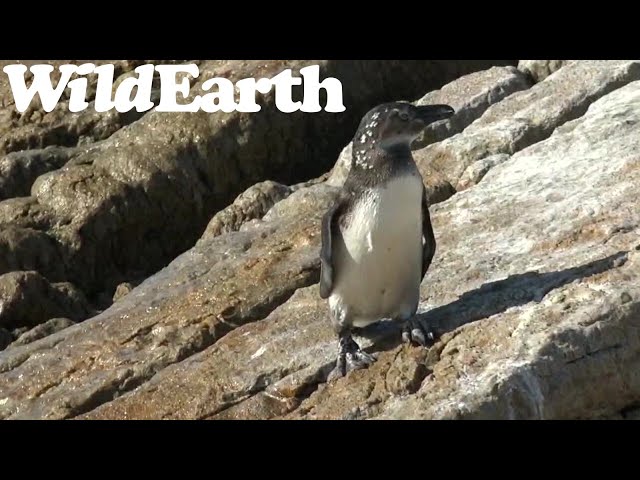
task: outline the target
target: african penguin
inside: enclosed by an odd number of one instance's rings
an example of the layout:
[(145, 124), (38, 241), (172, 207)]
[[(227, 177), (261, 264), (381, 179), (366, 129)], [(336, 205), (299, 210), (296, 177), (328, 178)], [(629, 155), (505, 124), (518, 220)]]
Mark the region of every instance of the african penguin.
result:
[(354, 137), (351, 168), (341, 193), (323, 217), (322, 230), (320, 296), (328, 300), (331, 319), (339, 344), (336, 366), (329, 378), (344, 376), (348, 371), (366, 367), (376, 359), (362, 350), (352, 337), (352, 330), (386, 318), (405, 322), (402, 336), (404, 341), (425, 345), (432, 338), (414, 318), (418, 306), (420, 284), (433, 258), (436, 248), (423, 181), (412, 156), (410, 145), (427, 124), (453, 116), (454, 111), (449, 105), (433, 105), (417, 106), (407, 103), (396, 102), (379, 105), (364, 116)]

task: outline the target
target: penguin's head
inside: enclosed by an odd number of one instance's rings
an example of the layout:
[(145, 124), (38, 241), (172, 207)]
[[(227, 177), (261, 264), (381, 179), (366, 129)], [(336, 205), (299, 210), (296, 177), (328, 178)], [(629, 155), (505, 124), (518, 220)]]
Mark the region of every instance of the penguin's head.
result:
[(381, 104), (370, 111), (363, 117), (354, 139), (356, 144), (377, 143), (381, 147), (387, 149), (397, 147), (408, 147), (428, 124), (451, 117), (455, 112), (453, 108), (447, 105), (431, 105), (415, 106), (409, 103), (399, 102)]

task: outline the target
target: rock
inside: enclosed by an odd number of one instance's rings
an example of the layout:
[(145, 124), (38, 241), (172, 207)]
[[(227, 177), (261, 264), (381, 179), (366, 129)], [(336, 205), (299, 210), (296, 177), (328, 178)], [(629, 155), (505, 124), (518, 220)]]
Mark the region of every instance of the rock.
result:
[(24, 272), (13, 272), (0, 275), (0, 325), (9, 328), (14, 328), (24, 326), (33, 327), (54, 317), (66, 316), (72, 319), (80, 320), (85, 318), (91, 311), (87, 301), (79, 290), (70, 283), (51, 283), (41, 275), (33, 270)]
[[(164, 369), (136, 389), (89, 412), (81, 418), (523, 418), (602, 418), (638, 404), (640, 393), (640, 216), (638, 188), (640, 184), (640, 82), (634, 82), (594, 102), (583, 116), (560, 127), (549, 138), (513, 154), (508, 162), (495, 166), (480, 183), (433, 207), (433, 221), (439, 248), (422, 287), (420, 317), (443, 335), (429, 351), (399, 345), (398, 326), (381, 323), (367, 335), (374, 338), (379, 357), (375, 365), (329, 384), (323, 383), (335, 357), (335, 339), (328, 322), (326, 302), (319, 298), (316, 285), (300, 289), (263, 320), (238, 327), (205, 350)], [(20, 417), (34, 413), (26, 402)], [(371, 339), (359, 339), (365, 348), (371, 348)], [(26, 374), (21, 364), (12, 376)]]
[(613, 90), (640, 78), (640, 61), (579, 61), (568, 64), (551, 76), (527, 90), (515, 93), (488, 108), (482, 116), (459, 134), (415, 152), (414, 157), (420, 169), (428, 165), (441, 172), (451, 185), (457, 185), (467, 167), (476, 161), (495, 154), (512, 154), (548, 137), (561, 125), (584, 114), (590, 104)]
[(530, 76), (536, 83), (541, 81), (564, 66), (572, 62), (569, 60), (520, 60), (517, 69)]
[[(494, 67), (465, 75), (445, 85), (442, 89), (431, 91), (414, 103), (418, 105), (433, 104), (447, 104), (453, 107), (456, 111), (455, 115), (449, 119), (433, 123), (427, 127), (422, 135), (413, 142), (412, 147), (415, 151), (429, 144), (434, 143), (460, 132), (484, 113), (488, 107), (500, 101), (515, 92), (527, 89), (532, 85), (527, 77), (512, 66), (506, 67)], [(353, 145), (349, 143), (342, 151), (329, 179), (329, 184), (337, 186), (343, 184), (349, 171)], [(444, 184), (440, 188), (447, 188)]]
[(13, 341), (13, 337), (11, 333), (7, 330), (1, 327), (0, 328), (0, 351), (6, 348)]
[(57, 147), (51, 146), (44, 149), (24, 151), (11, 153), (0, 159), (0, 200), (13, 197), (21, 197), (28, 196), (32, 185), (36, 178), (42, 174), (62, 167), (76, 151), (76, 148)]
[[(640, 215), (638, 204), (640, 129), (640, 83), (619, 81), (582, 111), (581, 115), (555, 128), (551, 134), (514, 152), (503, 162), (496, 162), (480, 182), (431, 207), (438, 247), (434, 262), (422, 286), (419, 316), (442, 336), (430, 350), (399, 345), (399, 326), (381, 321), (357, 340), (367, 349), (379, 352), (377, 364), (327, 385), (326, 377), (333, 365), (336, 348), (325, 301), (318, 297), (319, 220), (337, 191), (325, 183), (300, 188), (268, 210), (262, 219), (251, 219), (235, 231), (204, 239), (98, 316), (26, 345), (0, 352), (0, 418), (8, 418), (462, 418), (603, 418), (631, 416), (640, 401)], [(561, 77), (569, 65), (531, 89)], [(506, 122), (513, 118), (506, 108)]]
[(202, 238), (205, 239), (212, 238), (221, 234), (238, 230), (240, 226), (250, 220), (262, 218), (273, 205), (279, 201), (287, 197), (292, 191), (290, 187), (271, 181), (267, 181), (258, 183), (246, 190), (235, 199), (233, 203), (216, 214), (209, 223)]
[(24, 229), (45, 230), (54, 226), (55, 218), (51, 210), (41, 205), (32, 197), (19, 197), (0, 201), (0, 228), (3, 229), (9, 227)]
[(128, 294), (132, 289), (133, 291), (134, 286), (132, 283), (128, 282), (123, 282), (117, 286), (114, 295), (113, 293), (112, 302), (114, 303), (116, 302)]
[[(320, 219), (337, 193), (336, 189), (320, 184), (296, 191), (272, 209), (268, 219), (245, 224), (241, 230), (202, 240), (194, 248), (180, 256), (164, 269), (146, 280), (100, 315), (50, 336), (24, 346), (9, 349), (0, 356), (0, 381), (3, 386), (0, 398), (8, 397), (8, 402), (0, 403), (0, 418), (66, 418), (78, 415), (145, 382), (161, 369), (206, 348), (237, 326), (261, 319), (300, 288), (317, 282), (319, 265), (318, 255)], [(49, 390), (45, 385), (60, 385)]]
[(460, 191), (468, 188), (480, 182), (489, 170), (497, 165), (505, 162), (511, 157), (506, 154), (497, 154), (476, 161), (467, 168), (462, 175), (456, 186), (455, 191)]
[(66, 275), (66, 267), (64, 247), (47, 233), (31, 228), (20, 228), (9, 225), (0, 228), (0, 274), (11, 272), (31, 270), (40, 272), (51, 281), (63, 281)]
[[(49, 143), (76, 146), (90, 131), (92, 140), (104, 139), (66, 162), (62, 168), (40, 175), (31, 186), (31, 193), (52, 226), (34, 233), (36, 220), (22, 219), (26, 227), (11, 235), (51, 243), (45, 251), (53, 264), (38, 264), (35, 268), (52, 281), (65, 280), (82, 286), (89, 298), (114, 291), (116, 286), (139, 272), (146, 276), (165, 266), (171, 260), (194, 245), (214, 213), (224, 208), (240, 193), (255, 183), (269, 179), (287, 185), (311, 178), (324, 172), (348, 139), (363, 112), (380, 102), (398, 95), (415, 99), (427, 89), (438, 88), (453, 78), (495, 64), (509, 64), (513, 61), (324, 61), (211, 61), (200, 64), (200, 76), (193, 84), (192, 95), (198, 94), (205, 79), (223, 76), (233, 81), (248, 77), (269, 77), (288, 67), (296, 70), (312, 63), (320, 65), (322, 77), (333, 76), (341, 79), (346, 112), (339, 115), (324, 112), (308, 115), (301, 112), (286, 114), (276, 110), (273, 93), (261, 98), (262, 110), (257, 114), (200, 112), (167, 114), (153, 111), (114, 133), (109, 129), (122, 124), (114, 120), (102, 129), (98, 119), (72, 120), (59, 132), (49, 139), (43, 132), (22, 134), (14, 122), (53, 126), (55, 121), (25, 115), (23, 120), (11, 120), (13, 126), (4, 136), (4, 149), (40, 148)], [(12, 269), (30, 269), (33, 262), (22, 257), (11, 260)], [(0, 208), (7, 217), (19, 216), (12, 208), (23, 211), (24, 204)], [(8, 257), (17, 257), (11, 250), (14, 240), (5, 242)], [(135, 68), (131, 63), (123, 72)]]
[[(105, 139), (121, 128), (140, 118), (144, 114), (134, 111), (121, 113), (114, 110), (106, 112), (96, 112), (93, 106), (97, 81), (97, 74), (87, 75), (87, 99), (90, 104), (87, 109), (76, 113), (69, 112), (68, 107), (69, 89), (64, 90), (60, 101), (53, 111), (47, 113), (42, 108), (38, 95), (27, 110), (21, 114), (13, 106), (15, 102), (5, 74), (0, 82), (0, 99), (2, 103), (4, 115), (0, 115), (0, 155), (30, 149), (42, 149), (47, 146), (52, 145), (67, 147)], [(74, 63), (72, 64), (93, 63), (97, 65), (109, 63), (114, 65), (114, 77), (119, 77), (145, 63), (182, 63), (182, 60), (112, 60), (92, 61), (54, 60), (45, 62), (54, 66), (51, 78), (56, 83), (60, 77), (57, 67), (62, 64)], [(41, 63), (37, 61), (1, 61), (0, 67), (10, 64), (21, 63), (28, 65)], [(32, 77), (31, 73), (27, 71), (28, 83)]]
[(460, 132), (483, 114), (490, 106), (499, 102), (513, 93), (528, 89), (532, 84), (528, 77), (514, 67), (495, 67), (463, 76), (447, 84), (441, 89), (430, 92), (415, 103), (416, 105), (437, 104), (446, 104), (451, 106), (455, 109), (455, 113), (451, 118), (433, 123), (426, 128), (421, 136), (413, 142), (412, 149), (418, 149), (430, 144), (438, 142)]
[(74, 324), (74, 322), (67, 318), (53, 318), (20, 335), (14, 342), (9, 345), (9, 348), (25, 345), (34, 341), (62, 330)]

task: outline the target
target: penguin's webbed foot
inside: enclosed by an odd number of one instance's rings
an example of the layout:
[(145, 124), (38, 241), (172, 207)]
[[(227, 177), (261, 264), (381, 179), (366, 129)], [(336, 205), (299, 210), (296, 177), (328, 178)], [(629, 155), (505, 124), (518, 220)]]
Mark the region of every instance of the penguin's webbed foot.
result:
[(435, 342), (436, 338), (435, 332), (424, 325), (414, 317), (406, 322), (402, 330), (402, 340), (406, 343), (416, 344), (425, 347), (432, 345)]
[(351, 371), (365, 368), (375, 362), (375, 357), (361, 350), (359, 346), (353, 339), (350, 333), (340, 335), (339, 342), (339, 349), (335, 367), (326, 380), (330, 381), (344, 376)]

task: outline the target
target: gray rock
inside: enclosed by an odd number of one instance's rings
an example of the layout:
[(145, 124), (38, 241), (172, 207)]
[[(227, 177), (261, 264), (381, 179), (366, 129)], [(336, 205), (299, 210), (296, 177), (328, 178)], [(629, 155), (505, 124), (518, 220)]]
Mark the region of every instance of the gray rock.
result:
[(420, 169), (428, 165), (442, 173), (451, 185), (457, 185), (467, 167), (476, 161), (494, 154), (512, 154), (528, 146), (546, 139), (561, 125), (584, 114), (590, 104), (610, 92), (640, 78), (640, 61), (577, 61), (566, 65), (551, 76), (527, 90), (515, 93), (487, 109), (484, 114), (461, 133), (436, 144), (431, 145), (413, 153)]
[(21, 197), (28, 196), (32, 185), (36, 178), (42, 174), (62, 167), (76, 151), (76, 148), (56, 147), (51, 146), (44, 149), (24, 151), (11, 153), (0, 159), (0, 200), (13, 197)]
[[(51, 281), (63, 281), (66, 276), (65, 248), (57, 240), (45, 232), (30, 228), (22, 228), (8, 225), (0, 228), (0, 274), (11, 272), (32, 270), (40, 272)], [(13, 206), (17, 204), (12, 201)], [(33, 219), (28, 222), (33, 223)]]
[(236, 198), (232, 204), (214, 215), (212, 219), (208, 224), (202, 239), (209, 239), (224, 233), (239, 230), (240, 226), (250, 220), (262, 218), (273, 205), (279, 201), (287, 197), (292, 191), (290, 187), (271, 181), (264, 181), (256, 184), (245, 191)]
[[(27, 217), (20, 222), (27, 227), (10, 234), (21, 239), (0, 241), (0, 253), (8, 255), (11, 269), (35, 268), (52, 281), (65, 280), (81, 286), (90, 298), (109, 291), (109, 298), (117, 285), (139, 273), (151, 274), (194, 245), (214, 213), (224, 208), (240, 193), (255, 183), (269, 178), (284, 184), (291, 184), (324, 173), (365, 111), (375, 104), (396, 95), (415, 99), (426, 90), (439, 87), (455, 77), (498, 63), (514, 63), (510, 61), (325, 61), (207, 61), (200, 64), (200, 76), (193, 84), (192, 95), (200, 93), (202, 82), (208, 78), (223, 76), (233, 81), (248, 77), (271, 76), (288, 67), (295, 70), (312, 63), (321, 65), (321, 77), (334, 76), (341, 79), (346, 112), (338, 115), (325, 112), (309, 115), (300, 112), (285, 114), (275, 108), (273, 93), (261, 98), (262, 110), (257, 114), (200, 112), (167, 114), (153, 111), (123, 128), (121, 123), (109, 120), (103, 129), (98, 123), (105, 118), (74, 121), (64, 117), (65, 127), (59, 135), (54, 128), (49, 139), (40, 129), (36, 135), (33, 125), (55, 125), (55, 120), (39, 119), (37, 110), (16, 120), (4, 137), (4, 150), (39, 148), (46, 144), (77, 145), (82, 137), (91, 134), (91, 140), (106, 139), (68, 160), (64, 167), (38, 176), (30, 190), (42, 212), (47, 212), (49, 227)], [(35, 265), (26, 255), (42, 255), (33, 251), (27, 252), (27, 239), (38, 237), (37, 244), (50, 243), (45, 250), (52, 263)], [(0, 208), (6, 217), (19, 216), (12, 208), (23, 210), (24, 206), (12, 203), (10, 208)], [(30, 130), (22, 136), (16, 123), (23, 122)], [(14, 243), (24, 254), (12, 252)], [(8, 272), (0, 259), (0, 272)]]
[(506, 154), (497, 154), (478, 160), (473, 163), (465, 170), (457, 184), (455, 190), (460, 191), (468, 188), (480, 182), (489, 170), (497, 165), (505, 162), (511, 157)]
[[(601, 418), (637, 404), (640, 399), (640, 315), (640, 213), (637, 188), (640, 183), (637, 152), (640, 147), (640, 82), (635, 82), (596, 101), (582, 117), (559, 128), (550, 138), (514, 154), (509, 161), (494, 167), (480, 183), (433, 207), (433, 221), (439, 248), (422, 288), (421, 318), (431, 323), (443, 336), (430, 350), (400, 346), (398, 328), (382, 324), (368, 336), (381, 338), (375, 347), (382, 352), (374, 365), (330, 384), (323, 384), (335, 355), (335, 338), (328, 321), (326, 303), (319, 298), (316, 285), (301, 289), (263, 320), (238, 327), (205, 350), (156, 374), (149, 382), (87, 414), (83, 418), (551, 418)], [(371, 340), (359, 339), (366, 348)]]
[[(323, 185), (315, 185), (295, 192), (272, 208), (270, 219), (246, 224), (243, 229), (200, 241), (197, 246), (180, 256), (164, 269), (145, 281), (98, 316), (28, 345), (7, 350), (0, 357), (0, 398), (9, 397), (5, 403), (0, 402), (0, 417), (29, 418), (66, 418), (80, 414), (145, 382), (161, 369), (211, 345), (235, 327), (263, 318), (298, 289), (317, 282), (319, 264), (318, 255), (320, 218), (335, 197), (336, 189)], [(48, 385), (59, 385), (61, 377), (65, 383), (56, 388), (42, 388)]]
[(133, 290), (134, 286), (131, 282), (123, 282), (117, 286), (112, 298), (112, 302), (114, 303), (121, 299)]
[(565, 65), (569, 64), (572, 60), (520, 60), (517, 69), (530, 76), (536, 83), (541, 81), (561, 68)]
[(63, 316), (78, 320), (85, 318), (91, 311), (88, 303), (83, 294), (70, 283), (51, 283), (36, 271), (27, 271), (23, 272), (13, 272), (0, 275), (0, 325), (9, 328), (13, 328), (25, 326), (33, 327), (54, 317)]
[(9, 227), (24, 229), (45, 230), (52, 227), (55, 223), (55, 217), (51, 210), (41, 205), (32, 197), (17, 197), (0, 201), (0, 230)]
[(421, 136), (413, 142), (412, 149), (418, 149), (443, 140), (462, 131), (475, 120), (481, 116), (490, 106), (499, 102), (513, 93), (528, 89), (532, 84), (526, 75), (514, 68), (515, 67), (494, 67), (490, 69), (465, 75), (446, 85), (441, 89), (430, 92), (415, 103), (416, 105), (437, 104), (447, 104), (453, 107), (456, 112), (451, 118), (433, 123), (426, 128)]
[(14, 341), (10, 344), (8, 348), (12, 348), (30, 343), (62, 330), (74, 324), (74, 322), (67, 318), (53, 318), (41, 324), (22, 334)]
[[(527, 76), (511, 66), (506, 67), (494, 67), (465, 75), (445, 85), (442, 89), (431, 91), (413, 103), (417, 105), (432, 104), (447, 104), (453, 107), (456, 111), (455, 115), (449, 119), (433, 123), (427, 127), (422, 135), (413, 142), (412, 147), (415, 150), (444, 139), (460, 132), (478, 118), (492, 105), (499, 102), (514, 92), (525, 90), (532, 85)], [(350, 167), (352, 147), (350, 142), (342, 151), (331, 173), (329, 183), (336, 186), (343, 185)]]

